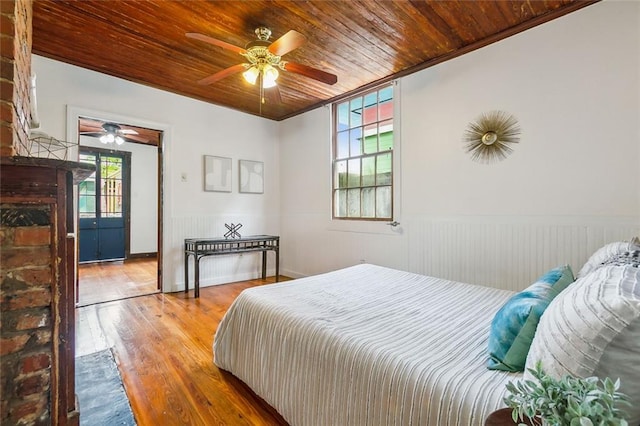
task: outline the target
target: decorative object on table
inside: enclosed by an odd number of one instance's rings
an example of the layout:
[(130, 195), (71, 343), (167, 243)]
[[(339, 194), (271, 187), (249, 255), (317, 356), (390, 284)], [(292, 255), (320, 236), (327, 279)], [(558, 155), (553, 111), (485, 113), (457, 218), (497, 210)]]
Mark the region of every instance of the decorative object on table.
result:
[(225, 222), (225, 226), (228, 230), (224, 235), (225, 238), (241, 238), (241, 236), (239, 232), (237, 232), (243, 225), (239, 223), (240, 224), (236, 224), (230, 223), (232, 224), (226, 224)]
[(516, 118), (512, 115), (503, 111), (496, 110), (483, 114), (473, 122), (469, 123), (464, 133), (463, 142), (465, 145), (465, 151), (471, 154), (471, 159), (478, 162), (485, 163), (491, 163), (505, 159), (513, 150), (510, 145), (519, 142), (519, 137), (521, 131)]
[(232, 192), (232, 158), (204, 155), (204, 191), (223, 192)]
[(79, 146), (77, 143), (69, 142), (54, 138), (45, 133), (38, 131), (31, 131), (29, 135), (28, 144), (26, 147), (26, 157), (33, 157), (54, 159), (63, 160), (69, 160), (71, 156), (70, 153)]
[(618, 392), (621, 383), (619, 379), (614, 382), (609, 378), (600, 381), (596, 376), (583, 379), (565, 375), (560, 380), (547, 375), (542, 369), (541, 364), (537, 363), (535, 368), (529, 370), (535, 380), (530, 380), (511, 382), (506, 385), (507, 389), (510, 393), (504, 401), (509, 408), (513, 409), (512, 416), (514, 422), (527, 418), (533, 422), (543, 426), (552, 425), (614, 425), (627, 426), (627, 422), (624, 418), (623, 411), (619, 408), (619, 404), (628, 404), (626, 395)]
[(264, 192), (264, 162), (247, 160), (239, 160), (239, 193), (253, 193), (260, 194)]

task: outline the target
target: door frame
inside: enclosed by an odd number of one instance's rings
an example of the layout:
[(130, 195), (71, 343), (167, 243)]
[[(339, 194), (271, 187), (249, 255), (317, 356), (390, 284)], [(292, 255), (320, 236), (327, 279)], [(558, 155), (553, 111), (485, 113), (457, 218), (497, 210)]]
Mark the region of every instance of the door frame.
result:
[[(78, 146), (79, 154), (84, 153), (106, 155), (112, 154), (123, 158), (123, 167), (122, 171), (124, 184), (123, 189), (123, 203), (124, 237), (124, 259), (126, 260), (130, 258), (130, 231), (131, 209), (131, 152), (127, 151), (120, 151), (116, 149), (109, 149), (87, 146)], [(98, 208), (99, 199), (96, 202), (96, 208)], [(78, 235), (80, 232), (80, 226), (77, 229)], [(96, 190), (98, 185), (96, 180)], [(79, 234), (77, 239), (79, 242)]]
[[(167, 209), (170, 204), (171, 191), (169, 187), (165, 188), (168, 183), (164, 180), (168, 173), (168, 165), (164, 161), (170, 153), (171, 125), (110, 112), (102, 111), (71, 105), (67, 105), (67, 125), (66, 140), (76, 145), (69, 148), (67, 160), (78, 161), (78, 150), (80, 138), (79, 129), (79, 117), (89, 117), (104, 121), (119, 123), (126, 123), (130, 125), (152, 129), (161, 132), (160, 142), (157, 146), (158, 152), (157, 158), (158, 174), (157, 190), (158, 198), (158, 208), (157, 213), (158, 217), (157, 230), (158, 241), (157, 246), (157, 262), (158, 268), (157, 287), (161, 292), (165, 291), (164, 279), (165, 271), (171, 271), (171, 266), (168, 258), (164, 256), (165, 251), (169, 249), (171, 245), (166, 236), (170, 234), (166, 228), (169, 224), (170, 213)], [(77, 186), (74, 190), (74, 201), (77, 212)], [(76, 281), (78, 281), (78, 266), (76, 260)]]

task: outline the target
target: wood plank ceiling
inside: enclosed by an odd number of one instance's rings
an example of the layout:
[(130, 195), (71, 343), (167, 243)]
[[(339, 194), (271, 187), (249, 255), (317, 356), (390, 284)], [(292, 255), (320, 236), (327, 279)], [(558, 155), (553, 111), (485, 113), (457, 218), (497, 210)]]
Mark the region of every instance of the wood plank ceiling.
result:
[[(192, 1), (34, 0), (32, 53), (178, 94), (275, 120), (282, 120), (336, 100), (358, 90), (411, 73), (470, 51), (589, 5), (595, 1), (561, 0), (428, 1), (410, 0), (380, 1), (376, 0), (236, 1)], [(198, 80), (244, 61), (239, 54), (184, 36), (189, 32), (199, 33), (242, 47), (255, 38), (254, 30), (259, 26), (269, 27), (273, 32), (271, 42), (293, 29), (306, 36), (306, 44), (284, 55), (284, 59), (321, 69), (338, 76), (337, 84), (328, 85), (298, 74), (282, 71), (277, 81), (282, 101), (260, 104), (259, 88), (246, 83), (239, 73), (209, 85), (198, 85)]]

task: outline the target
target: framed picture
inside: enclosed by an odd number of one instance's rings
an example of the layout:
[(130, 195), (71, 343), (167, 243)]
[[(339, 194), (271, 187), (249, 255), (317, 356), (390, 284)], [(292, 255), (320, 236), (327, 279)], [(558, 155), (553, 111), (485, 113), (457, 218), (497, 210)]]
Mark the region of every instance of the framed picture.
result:
[(264, 191), (264, 167), (263, 162), (247, 160), (239, 160), (239, 193), (251, 193), (262, 194)]
[(231, 158), (212, 156), (204, 155), (204, 191), (225, 192), (232, 192), (232, 162)]

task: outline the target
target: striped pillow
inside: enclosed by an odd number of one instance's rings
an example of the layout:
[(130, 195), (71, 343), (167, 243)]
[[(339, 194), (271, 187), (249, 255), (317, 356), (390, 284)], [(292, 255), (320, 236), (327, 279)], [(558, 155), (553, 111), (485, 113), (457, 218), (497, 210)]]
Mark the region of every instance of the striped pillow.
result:
[[(539, 360), (545, 372), (559, 378), (566, 374), (578, 377), (597, 376), (601, 378), (621, 379), (621, 391), (630, 397), (631, 407), (622, 407), (630, 415), (629, 424), (636, 425), (640, 423), (640, 269), (630, 265), (623, 266), (612, 265), (601, 267), (577, 281), (551, 302), (540, 321), (526, 361), (526, 369), (533, 368)], [(524, 379), (532, 380), (531, 374), (526, 370)]]
[(599, 267), (605, 262), (612, 257), (629, 251), (640, 250), (640, 241), (637, 236), (630, 241), (626, 241), (614, 242), (607, 244), (594, 252), (580, 270), (576, 277), (580, 278), (585, 276)]

